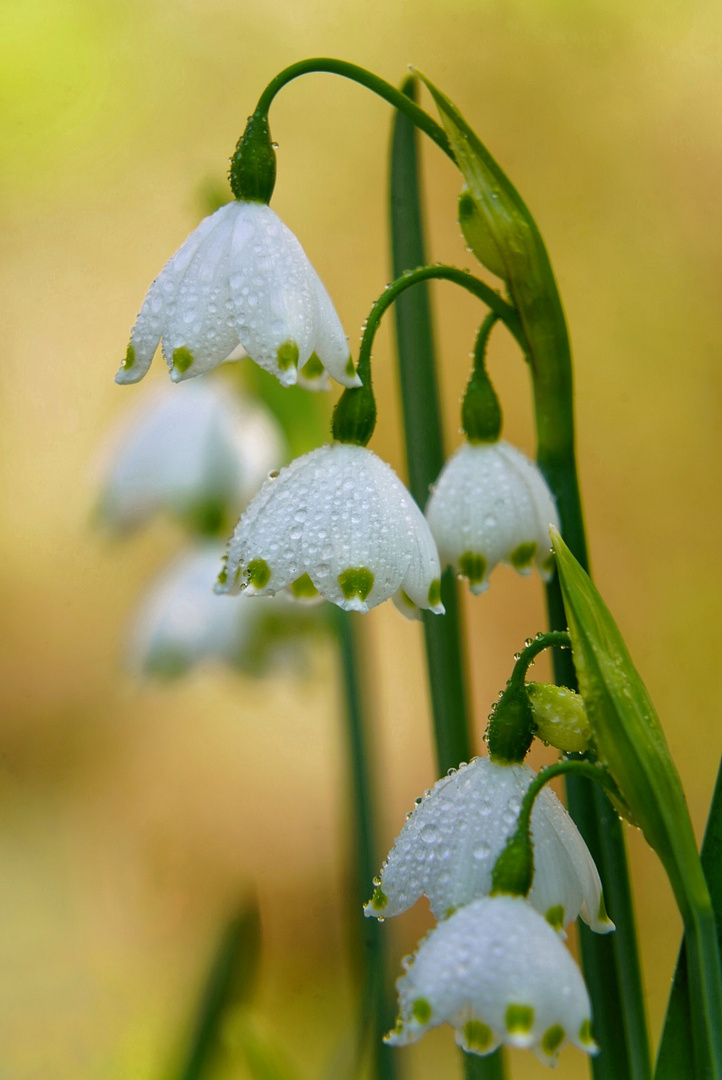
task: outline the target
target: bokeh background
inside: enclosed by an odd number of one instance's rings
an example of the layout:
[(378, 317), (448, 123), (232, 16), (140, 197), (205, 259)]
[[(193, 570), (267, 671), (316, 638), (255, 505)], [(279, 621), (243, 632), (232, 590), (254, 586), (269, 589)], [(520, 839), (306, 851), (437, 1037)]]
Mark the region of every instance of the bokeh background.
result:
[[(96, 458), (110, 426), (142, 396), (145, 386), (118, 388), (112, 379), (148, 283), (202, 215), (208, 193), (223, 184), (228, 157), (262, 87), (281, 67), (308, 54), (341, 55), (398, 82), (413, 61), (453, 98), (522, 191), (546, 238), (570, 324), (576, 364), (580, 467), (595, 575), (656, 702), (701, 835), (720, 749), (719, 637), (722, 282), (722, 13), (714, 0), (382, 0), (22, 0), (0, 4), (2, 391), (0, 440), (2, 620), (0, 754), (0, 1070), (3, 1080), (113, 1080), (169, 1076), (223, 919), (253, 889), (262, 910), (264, 950), (256, 1006), (270, 1038), (303, 1080), (321, 1077), (351, 1021), (353, 1001), (341, 900), (348, 871), (347, 780), (335, 653), (319, 644), (307, 675), (254, 681), (214, 668), (169, 688), (138, 685), (120, 663), (128, 615), (150, 578), (184, 542), (179, 529), (164, 521), (124, 544), (92, 529)], [(274, 207), (300, 238), (332, 294), (351, 340), (388, 277), (385, 197), (390, 109), (356, 86), (318, 74), (283, 90), (271, 113), (280, 164)], [(386, 605), (363, 622), (384, 851), (417, 795), (434, 780), (420, 630)], [(489, 594), (465, 604), (478, 734), (522, 640), (544, 626), (540, 585), (499, 568)], [(659, 1032), (680, 926), (665, 879), (642, 838), (629, 833), (652, 1027)], [(458, 407), (479, 310), (474, 301), (441, 284), (435, 290), (448, 448), (458, 444)], [(468, 265), (454, 216), (459, 176), (431, 145), (425, 151), (431, 258)], [(507, 436), (533, 453), (533, 430), (526, 373), (512, 346), (497, 332), (490, 363), (505, 407)], [(374, 448), (403, 472), (391, 335), (386, 330), (376, 347), (375, 378), (382, 410)], [(457, 1075), (448, 1028), (406, 1052), (410, 1080)], [(386, 924), (392, 949), (403, 956), (427, 923), (422, 910)], [(581, 1054), (566, 1050), (557, 1075), (585, 1076)], [(516, 1054), (515, 1076), (542, 1076), (542, 1067)], [(230, 1053), (228, 1076), (247, 1076)], [(166, 377), (157, 360), (150, 383)]]

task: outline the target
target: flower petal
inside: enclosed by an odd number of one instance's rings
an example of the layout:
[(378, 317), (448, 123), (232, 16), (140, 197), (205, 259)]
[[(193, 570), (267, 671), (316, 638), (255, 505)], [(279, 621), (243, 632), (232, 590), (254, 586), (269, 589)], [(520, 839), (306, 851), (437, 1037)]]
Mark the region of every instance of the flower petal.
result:
[[(397, 593), (412, 560), (427, 560), (411, 581), (414, 588), (423, 575), (439, 569), (433, 558), (434, 543), (422, 514), (392, 469), (365, 447), (336, 443), (315, 450), (294, 462), (266, 484), (239, 523), (229, 548), (228, 577), (221, 587), (230, 591), (244, 586), (253, 562), (263, 560), (264, 574), (249, 575), (252, 591), (274, 592), (306, 574), (320, 595), (347, 610), (366, 611)], [(436, 602), (430, 579), (418, 601), (427, 608)]]
[(116, 382), (124, 384), (137, 382), (144, 376), (149, 368), (157, 347), (175, 308), (178, 289), (188, 267), (202, 243), (218, 224), (217, 211), (203, 220), (168, 261), (150, 287), (131, 333), (128, 355), (116, 376)]
[(590, 1054), (597, 1050), (590, 1035), (590, 1002), (581, 972), (555, 933), (540, 915), (521, 897), (496, 896), (480, 899), (464, 907), (429, 932), (398, 981), (400, 1017), (396, 1027), (385, 1039), (394, 1046), (416, 1042), (428, 1029), (447, 1021), (455, 1027), (457, 1041), (468, 1051), (483, 1055), (491, 1052), (500, 1043), (532, 1048), (545, 1061), (552, 1062), (567, 1039)]
[[(435, 918), (443, 918), (458, 908), (490, 893), (492, 868), (516, 824), (523, 796), (535, 774), (526, 764), (501, 765), (481, 756), (438, 781), (410, 814), (382, 870), (379, 885), (365, 909), (366, 914), (389, 918), (409, 908), (422, 894), (427, 896)], [(605, 932), (614, 928), (604, 913), (600, 879), (584, 841), (561, 803), (549, 788), (544, 788), (535, 801), (531, 820), (535, 873), (528, 900), (559, 931), (579, 914), (597, 931)]]
[(486, 589), (489, 575), (498, 562), (507, 561), (523, 574), (529, 573), (534, 562), (545, 579), (551, 571), (549, 525), (558, 522), (556, 508), (543, 476), (536, 466), (510, 444), (501, 441), (491, 444), (464, 444), (446, 464), (433, 488), (426, 510), (426, 515), (438, 546), (442, 564), (450, 564), (467, 579), (472, 592), (479, 593)]

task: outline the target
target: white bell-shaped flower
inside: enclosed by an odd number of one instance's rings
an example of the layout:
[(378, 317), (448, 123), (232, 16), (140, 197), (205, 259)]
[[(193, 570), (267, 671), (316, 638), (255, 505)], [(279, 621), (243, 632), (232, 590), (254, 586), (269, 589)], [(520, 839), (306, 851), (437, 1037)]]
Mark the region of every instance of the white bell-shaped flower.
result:
[[(491, 892), (493, 866), (516, 826), (523, 796), (536, 773), (525, 764), (502, 765), (480, 756), (437, 782), (409, 815), (383, 867), (373, 896), (364, 913), (385, 918), (403, 912), (424, 894), (437, 920)], [(600, 878), (588, 848), (567, 811), (552, 790), (546, 785), (535, 798), (531, 818), (534, 865), (533, 883), (527, 899), (558, 932), (579, 915), (594, 931), (605, 933), (615, 928), (605, 912)]]
[(426, 516), (437, 544), (442, 565), (452, 565), (458, 573), (467, 579), (472, 593), (477, 594), (487, 589), (489, 575), (499, 561), (508, 562), (522, 574), (530, 573), (534, 563), (545, 580), (550, 577), (553, 569), (549, 531), (549, 524), (559, 527), (559, 519), (552, 495), (539, 469), (520, 451), (505, 441), (491, 443), (466, 443), (447, 461), (433, 489), (426, 507)]
[(439, 560), (436, 548), (424, 516), (393, 470), (371, 451), (359, 445), (332, 443), (300, 457), (267, 481), (238, 523), (230, 544), (227, 563), (219, 579), (219, 591), (272, 594), (286, 587), (303, 596), (314, 590), (343, 609), (364, 612), (398, 593), (399, 607), (411, 614), (419, 607), (441, 613)]
[(135, 673), (174, 678), (203, 663), (211, 661), (229, 665), (249, 674), (261, 675), (280, 662), (301, 668), (306, 657), (305, 646), (313, 622), (308, 613), (285, 597), (253, 603), (242, 598), (231, 600), (215, 593), (214, 587), (223, 545), (209, 542), (185, 553), (172, 563), (150, 589), (137, 610), (128, 635), (127, 660), (129, 669)]
[(132, 331), (127, 355), (115, 379), (120, 383), (137, 382), (146, 374), (159, 342), (174, 382), (207, 372), (229, 358), (236, 358), (241, 345), (251, 359), (289, 386), (296, 382), (298, 371), (308, 365), (303, 382), (323, 386), (324, 369), (345, 386), (359, 386), (346, 337), (331, 300), (295, 236), (267, 204), (234, 200), (203, 220), (171, 258), (151, 286)]
[(198, 527), (239, 513), (257, 491), (270, 470), (278, 468), (285, 455), (284, 437), (274, 416), (260, 404), (238, 396), (218, 380), (206, 379), (176, 387), (164, 386), (150, 395), (119, 429), (107, 451), (99, 513), (102, 521), (117, 530), (138, 526), (162, 508)]
[(532, 1049), (542, 1061), (552, 1065), (566, 1040), (592, 1055), (598, 1051), (591, 1034), (591, 1008), (586, 986), (575, 961), (546, 921), (522, 897), (500, 896), (482, 898), (461, 909), (429, 932), (397, 982), (400, 1016), (396, 1027), (385, 1039), (396, 1046), (415, 1042), (430, 1028), (448, 1021), (456, 1030), (456, 1040), (465, 1050), (482, 1055), (490, 1053), (501, 1043)]

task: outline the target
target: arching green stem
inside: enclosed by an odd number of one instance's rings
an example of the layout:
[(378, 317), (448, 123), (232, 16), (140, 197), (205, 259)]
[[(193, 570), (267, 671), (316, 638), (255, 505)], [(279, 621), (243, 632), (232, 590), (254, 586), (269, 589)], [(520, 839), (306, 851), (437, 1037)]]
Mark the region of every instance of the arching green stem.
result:
[(370, 355), (376, 331), (385, 312), (401, 293), (420, 282), (433, 279), (446, 280), (462, 287), (486, 304), (497, 317), (504, 323), (521, 346), (525, 348), (521, 324), (515, 308), (502, 298), (499, 293), (467, 271), (449, 265), (435, 264), (407, 271), (389, 285), (374, 304), (364, 330), (359, 353), (359, 366), (366, 354)]
[(444, 129), (410, 98), (391, 84), (360, 66), (334, 58), (316, 57), (297, 62), (282, 70), (268, 85), (260, 96), (254, 115), (267, 116), (274, 98), (283, 87), (300, 76), (312, 73), (330, 73), (349, 79), (369, 89), (408, 117), (411, 122), (434, 141), (447, 156), (455, 160)]
[(539, 653), (550, 647), (571, 648), (571, 640), (568, 631), (554, 630), (538, 635), (528, 643), (518, 655), (509, 683), (516, 686), (524, 683), (530, 665)]
[(523, 798), (518, 820), (518, 827), (528, 828), (535, 799), (544, 786), (558, 776), (571, 773), (592, 780), (612, 793), (616, 793), (616, 786), (611, 776), (601, 765), (574, 759), (563, 759), (542, 769), (528, 787)]
[(486, 304), (521, 343), (521, 328), (515, 310), (494, 290), (468, 272), (452, 266), (432, 265), (405, 272), (389, 285), (374, 304), (365, 326), (360, 348), (357, 370), (364, 384), (361, 388), (346, 389), (337, 403), (332, 424), (333, 437), (338, 441), (366, 445), (374, 430), (376, 419), (376, 407), (371, 384), (370, 365), (373, 342), (383, 316), (399, 295), (416, 284), (432, 279), (447, 280), (464, 288)]
[(533, 849), (530, 830), (530, 820), (535, 800), (542, 788), (554, 778), (565, 773), (573, 773), (591, 779), (612, 791), (616, 790), (613, 780), (601, 766), (582, 761), (565, 759), (543, 769), (531, 782), (524, 795), (515, 830), (509, 837), (492, 870), (492, 884), (491, 895), (502, 894), (526, 896), (532, 886), (534, 870)]
[(534, 657), (547, 647), (570, 648), (569, 635), (563, 631), (555, 631), (544, 634), (529, 642), (518, 656), (510, 679), (490, 718), (486, 735), (490, 757), (500, 764), (523, 763), (533, 740), (535, 726), (531, 703), (525, 684), (527, 670)]

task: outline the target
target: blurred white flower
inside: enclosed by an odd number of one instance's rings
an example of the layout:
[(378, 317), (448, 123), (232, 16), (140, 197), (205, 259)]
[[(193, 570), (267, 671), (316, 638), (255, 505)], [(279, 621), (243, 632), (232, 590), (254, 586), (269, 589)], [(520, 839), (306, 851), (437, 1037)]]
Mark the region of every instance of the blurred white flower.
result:
[[(439, 919), (490, 892), (492, 868), (516, 826), (524, 793), (536, 774), (525, 764), (502, 765), (480, 756), (439, 781), (409, 815), (383, 867), (377, 888), (364, 913), (386, 918), (408, 909), (422, 894), (428, 897), (433, 915)], [(600, 878), (588, 848), (567, 811), (552, 790), (546, 785), (535, 799), (531, 817), (534, 864), (533, 884), (527, 899), (558, 932), (579, 914), (592, 929), (603, 934), (615, 928), (605, 912)]]
[(293, 592), (316, 590), (326, 599), (347, 610), (364, 612), (395, 595), (401, 609), (412, 615), (420, 607), (441, 613), (439, 561), (436, 548), (423, 514), (391, 468), (368, 449), (357, 445), (332, 443), (296, 459), (275, 478), (268, 480), (241, 518), (229, 546), (228, 560), (219, 580), (219, 591), (271, 594), (290, 586)]
[(466, 443), (448, 460), (432, 490), (426, 509), (426, 516), (437, 544), (442, 565), (452, 565), (458, 573), (467, 578), (471, 591), (477, 594), (487, 589), (489, 575), (499, 561), (508, 562), (523, 574), (530, 573), (533, 562), (546, 581), (553, 571), (549, 524), (559, 527), (559, 519), (552, 495), (539, 469), (520, 451), (503, 440), (493, 443)]
[(161, 508), (199, 528), (218, 526), (223, 518), (237, 514), (258, 490), (270, 470), (278, 467), (286, 454), (283, 435), (273, 415), (260, 404), (234, 394), (219, 381), (208, 379), (176, 387), (166, 386), (149, 395), (121, 427), (107, 449), (99, 511), (101, 520), (115, 530), (126, 530), (145, 522)]
[(482, 1055), (490, 1053), (501, 1043), (532, 1049), (543, 1062), (552, 1064), (566, 1040), (592, 1055), (598, 1049), (591, 1035), (590, 1004), (585, 982), (573, 959), (547, 922), (522, 897), (496, 896), (478, 900), (461, 909), (429, 932), (397, 982), (400, 1016), (396, 1027), (385, 1039), (394, 1046), (416, 1042), (430, 1028), (448, 1021), (456, 1030), (456, 1040), (465, 1050)]
[(189, 669), (207, 661), (224, 663), (250, 674), (261, 675), (282, 661), (300, 668), (306, 655), (305, 645), (312, 622), (305, 610), (284, 597), (259, 603), (219, 596), (213, 590), (223, 546), (217, 543), (208, 543), (185, 553), (171, 564), (146, 594), (134, 617), (128, 638), (128, 666), (133, 672), (172, 678), (185, 674)]
[(120, 383), (137, 383), (147, 372), (159, 342), (174, 382), (205, 373), (238, 353), (239, 344), (256, 363), (276, 376), (284, 386), (296, 383), (298, 370), (309, 364), (304, 382), (323, 386), (324, 369), (345, 386), (359, 386), (346, 337), (329, 296), (295, 236), (267, 204), (234, 200), (203, 220), (171, 258), (150, 287), (131, 334), (127, 355), (115, 379)]

